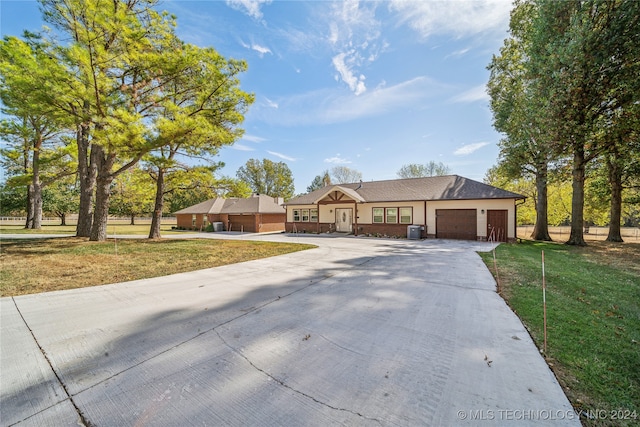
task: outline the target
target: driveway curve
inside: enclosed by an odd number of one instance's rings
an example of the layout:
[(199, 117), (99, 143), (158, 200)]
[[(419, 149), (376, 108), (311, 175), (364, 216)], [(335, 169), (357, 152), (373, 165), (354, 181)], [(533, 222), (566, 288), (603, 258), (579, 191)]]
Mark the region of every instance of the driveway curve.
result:
[(520, 321), (495, 291), (495, 282), (476, 252), (490, 250), (492, 244), (439, 240), (414, 241), (349, 237), (217, 234), (213, 237), (316, 243), (317, 249), (172, 276), (80, 289), (0, 299), (0, 364), (1, 425), (33, 425), (156, 426), (190, 425), (261, 426), (314, 426), (343, 425), (365, 426), (518, 425), (580, 425), (578, 417)]

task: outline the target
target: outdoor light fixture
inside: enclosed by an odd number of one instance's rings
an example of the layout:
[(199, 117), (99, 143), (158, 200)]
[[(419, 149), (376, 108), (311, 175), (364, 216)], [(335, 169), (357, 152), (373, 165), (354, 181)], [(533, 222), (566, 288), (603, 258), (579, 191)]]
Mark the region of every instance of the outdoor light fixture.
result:
[(484, 214), (485, 212), (485, 211), (483, 208), (481, 211), (481, 214)]

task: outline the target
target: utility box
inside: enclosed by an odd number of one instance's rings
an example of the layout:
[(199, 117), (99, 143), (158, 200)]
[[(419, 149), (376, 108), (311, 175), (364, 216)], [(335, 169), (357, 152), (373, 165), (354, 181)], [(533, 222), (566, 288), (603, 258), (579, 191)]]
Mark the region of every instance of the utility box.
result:
[(421, 226), (417, 225), (409, 225), (407, 228), (407, 237), (408, 239), (417, 240), (421, 238)]
[(212, 222), (213, 231), (215, 232), (219, 232), (224, 231), (224, 226), (223, 222)]

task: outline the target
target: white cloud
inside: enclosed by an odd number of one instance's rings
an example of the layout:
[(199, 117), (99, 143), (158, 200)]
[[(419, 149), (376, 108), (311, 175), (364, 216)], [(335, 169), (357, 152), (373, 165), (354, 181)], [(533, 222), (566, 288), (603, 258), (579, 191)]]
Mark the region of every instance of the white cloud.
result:
[(245, 134), (242, 138), (242, 139), (250, 142), (259, 143), (266, 141), (268, 139), (258, 136)]
[(273, 101), (268, 98), (265, 97), (266, 102), (269, 107), (277, 109), (279, 104)]
[(478, 143), (474, 143), (465, 145), (455, 150), (453, 154), (458, 156), (462, 156), (471, 154), (480, 149), (490, 144), (489, 142), (480, 142)]
[(297, 159), (280, 153), (271, 151), (267, 151), (268, 153), (272, 155), (280, 158), (285, 160), (292, 161), (296, 161)]
[(348, 53), (340, 53), (334, 57), (332, 61), (334, 66), (338, 72), (341, 78), (349, 87), (353, 91), (355, 95), (360, 95), (366, 91), (366, 87), (364, 83), (365, 78), (362, 74), (358, 77), (355, 76), (352, 69), (345, 63), (345, 57)]
[(254, 151), (254, 148), (249, 147), (245, 145), (237, 143), (235, 143), (230, 147), (232, 148), (239, 151)]
[(270, 4), (273, 0), (226, 0), (226, 4), (232, 8), (236, 10), (240, 11), (250, 16), (255, 19), (259, 20), (263, 17), (261, 9), (262, 5), (266, 5)]
[(389, 44), (377, 42), (381, 38), (380, 23), (375, 17), (375, 10), (378, 5), (374, 2), (360, 2), (356, 0), (348, 0), (332, 3), (331, 15), (329, 19), (327, 40), (335, 53), (331, 61), (338, 74), (338, 80), (344, 81), (355, 94), (360, 95), (368, 89), (364, 83), (366, 78), (361, 69), (378, 58), (380, 52), (387, 48)]
[(486, 85), (478, 85), (464, 92), (457, 95), (450, 99), (451, 102), (456, 103), (470, 103), (480, 101), (489, 101), (490, 98), (486, 90)]
[(330, 158), (323, 159), (325, 163), (338, 164), (348, 164), (352, 163), (350, 160), (343, 158), (340, 157), (340, 153), (335, 156)]
[(382, 86), (357, 96), (338, 90), (320, 90), (279, 99), (277, 110), (263, 105), (256, 105), (250, 110), (250, 114), (256, 115), (259, 120), (273, 124), (288, 126), (315, 125), (346, 122), (367, 117), (373, 117), (389, 112), (424, 107), (425, 100), (439, 95), (451, 89), (446, 86), (427, 77), (422, 76), (391, 86)]
[(272, 54), (272, 52), (268, 47), (262, 46), (253, 42), (249, 44), (240, 39), (240, 43), (244, 48), (256, 51), (258, 53), (261, 58), (267, 53)]
[(460, 0), (438, 1), (420, 1), (392, 0), (389, 5), (390, 10), (397, 12), (402, 24), (406, 24), (425, 38), (437, 34), (448, 34), (458, 37), (475, 35), (489, 31), (507, 31), (512, 4), (512, 0)]
[(460, 57), (464, 55), (471, 50), (469, 49), (471, 48), (465, 48), (453, 52), (449, 54), (444, 58), (446, 59), (452, 57)]
[(262, 46), (254, 43), (254, 44), (251, 45), (251, 49), (259, 53), (261, 58), (264, 54), (268, 53), (272, 54), (272, 51), (267, 47)]

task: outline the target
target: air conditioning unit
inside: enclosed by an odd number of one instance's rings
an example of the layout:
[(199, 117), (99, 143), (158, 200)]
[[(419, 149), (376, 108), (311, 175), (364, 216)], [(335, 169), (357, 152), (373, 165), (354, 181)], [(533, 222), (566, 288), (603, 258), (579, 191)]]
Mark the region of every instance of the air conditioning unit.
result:
[(213, 230), (215, 232), (219, 232), (224, 231), (224, 226), (223, 222), (212, 222)]
[(408, 239), (417, 240), (421, 238), (421, 228), (423, 228), (419, 225), (409, 225), (407, 228), (407, 237)]

